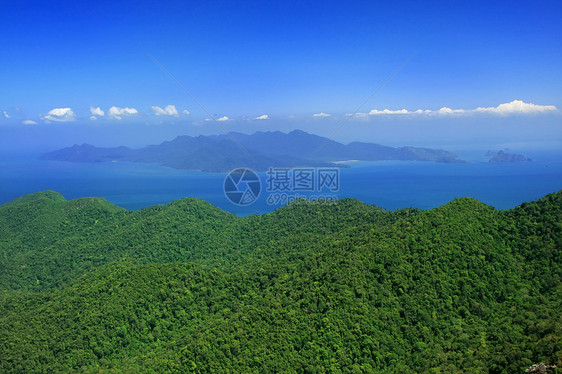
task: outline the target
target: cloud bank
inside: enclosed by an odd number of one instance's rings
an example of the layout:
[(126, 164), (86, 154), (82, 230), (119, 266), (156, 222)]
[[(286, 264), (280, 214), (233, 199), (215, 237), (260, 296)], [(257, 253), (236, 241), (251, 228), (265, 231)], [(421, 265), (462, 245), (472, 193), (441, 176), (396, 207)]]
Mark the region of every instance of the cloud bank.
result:
[(265, 120), (269, 119), (269, 115), (265, 114), (254, 118), (256, 120)]
[(313, 117), (329, 117), (332, 115), (327, 113), (322, 112), (320, 113), (313, 114)]
[(23, 119), (22, 124), (29, 125), (36, 125), (37, 123), (36, 121), (30, 120), (24, 120)]
[(406, 110), (407, 109), (395, 110), (391, 110), (387, 109), (381, 110), (374, 109), (369, 112), (369, 115), (388, 114), (404, 114), (411, 113)]
[(12, 117), (5, 111), (3, 111), (3, 114), (6, 119), (8, 119)]
[(518, 113), (522, 114), (533, 113), (541, 113), (558, 111), (557, 107), (553, 105), (538, 105), (531, 103), (526, 103), (520, 100), (514, 100), (513, 102), (501, 104), (496, 107), (478, 108), (473, 111), (478, 112), (489, 112), (499, 114), (511, 114)]
[(391, 110), (387, 109), (381, 110), (374, 109), (369, 112), (369, 115), (393, 115), (416, 114), (445, 115), (458, 115), (483, 113), (486, 114), (507, 115), (522, 114), (537, 114), (553, 112), (557, 112), (558, 108), (553, 105), (539, 105), (531, 103), (526, 103), (520, 100), (514, 100), (512, 102), (501, 104), (496, 107), (480, 107), (473, 109), (454, 109), (447, 107), (443, 107), (438, 110), (425, 110), (419, 109), (415, 111), (409, 111), (405, 109), (395, 110)]

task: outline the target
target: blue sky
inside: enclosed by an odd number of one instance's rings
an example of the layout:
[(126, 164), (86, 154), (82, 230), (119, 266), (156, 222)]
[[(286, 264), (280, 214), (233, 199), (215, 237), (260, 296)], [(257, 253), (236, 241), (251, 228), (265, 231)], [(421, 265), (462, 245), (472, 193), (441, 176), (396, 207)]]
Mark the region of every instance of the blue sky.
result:
[[(125, 144), (135, 146), (161, 141), (180, 134), (217, 133), (224, 131), (287, 130), (298, 128), (328, 136), (345, 123), (335, 139), (345, 141), (364, 139), (381, 143), (450, 146), (472, 143), (487, 145), (541, 145), (554, 148), (562, 144), (561, 118), (562, 98), (562, 6), (558, 1), (511, 2), (329, 1), (316, 2), (214, 1), (194, 2), (186, 1), (4, 1), (0, 6), (0, 34), (2, 38), (0, 62), (0, 148), (23, 146), (47, 148), (67, 142), (90, 142), (105, 145)], [(160, 62), (206, 110), (198, 106), (148, 56)], [(401, 66), (400, 70), (359, 110), (359, 116), (347, 117)], [(205, 111), (221, 121), (213, 123)]]

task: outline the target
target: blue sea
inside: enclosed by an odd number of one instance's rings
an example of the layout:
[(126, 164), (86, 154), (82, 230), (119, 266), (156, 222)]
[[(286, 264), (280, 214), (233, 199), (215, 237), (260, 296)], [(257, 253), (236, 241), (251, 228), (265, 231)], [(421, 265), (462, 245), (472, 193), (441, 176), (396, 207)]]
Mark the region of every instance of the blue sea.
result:
[[(314, 193), (299, 191), (282, 191), (289, 196), (310, 196), (334, 198), (352, 198), (390, 210), (408, 207), (430, 209), (444, 204), (458, 197), (468, 196), (499, 209), (508, 209), (562, 189), (562, 158), (550, 156), (533, 162), (496, 164), (484, 162), (473, 162), (461, 164), (450, 164), (427, 162), (390, 161), (372, 162), (349, 162), (350, 168), (339, 169), (339, 189), (334, 192), (327, 190)], [(223, 193), (226, 174), (218, 174), (178, 170), (153, 164), (127, 163), (73, 163), (37, 160), (33, 158), (20, 158), (0, 161), (0, 204), (29, 193), (45, 190), (54, 190), (61, 193), (68, 199), (95, 196), (99, 196), (130, 211), (187, 197), (194, 197), (203, 199), (222, 209), (241, 216), (270, 212), (282, 206), (282, 200), (277, 203), (276, 191), (267, 191), (269, 176), (265, 173), (259, 173), (261, 184), (260, 194), (253, 203), (245, 206), (235, 205)]]

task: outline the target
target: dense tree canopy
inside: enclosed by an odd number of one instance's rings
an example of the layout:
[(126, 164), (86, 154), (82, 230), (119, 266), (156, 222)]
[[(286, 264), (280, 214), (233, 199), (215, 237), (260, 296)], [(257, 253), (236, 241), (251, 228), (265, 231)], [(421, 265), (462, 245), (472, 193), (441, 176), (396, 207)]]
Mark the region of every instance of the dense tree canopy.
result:
[(0, 207), (0, 373), (84, 372), (88, 373), (281, 372), (331, 373), (521, 373), (535, 362), (562, 365), (562, 191), (502, 212), (466, 197), (432, 210), (405, 209), (392, 212), (349, 199), (330, 204), (294, 203), (267, 215), (239, 218), (198, 199), (186, 199), (137, 211), (125, 211), (97, 197), (67, 201), (60, 194), (50, 191), (24, 196)]

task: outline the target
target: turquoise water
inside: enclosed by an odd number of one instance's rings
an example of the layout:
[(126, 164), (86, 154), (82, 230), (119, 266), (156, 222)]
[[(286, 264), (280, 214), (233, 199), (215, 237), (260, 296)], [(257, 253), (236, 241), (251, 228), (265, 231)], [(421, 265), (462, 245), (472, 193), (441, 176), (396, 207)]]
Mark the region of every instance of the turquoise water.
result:
[[(323, 194), (339, 198), (350, 197), (391, 210), (407, 207), (427, 209), (442, 205), (457, 197), (469, 196), (500, 209), (506, 209), (562, 189), (562, 162), (552, 158), (549, 162), (541, 161), (518, 164), (492, 164), (484, 162), (461, 164), (444, 164), (425, 162), (365, 162), (351, 163), (352, 167), (340, 170), (340, 188), (338, 192)], [(90, 163), (78, 164), (27, 159), (27, 160), (0, 161), (0, 204), (25, 194), (48, 189), (60, 192), (68, 199), (92, 196), (100, 196), (119, 206), (129, 209), (138, 209), (156, 204), (163, 204), (185, 197), (195, 197), (206, 200), (222, 209), (242, 216), (273, 211), (282, 205), (268, 205), (267, 201), (271, 194), (265, 191), (267, 175), (260, 173), (262, 192), (256, 201), (248, 206), (238, 206), (231, 203), (223, 193), (223, 184), (226, 175), (177, 170), (152, 164), (122, 163)]]

